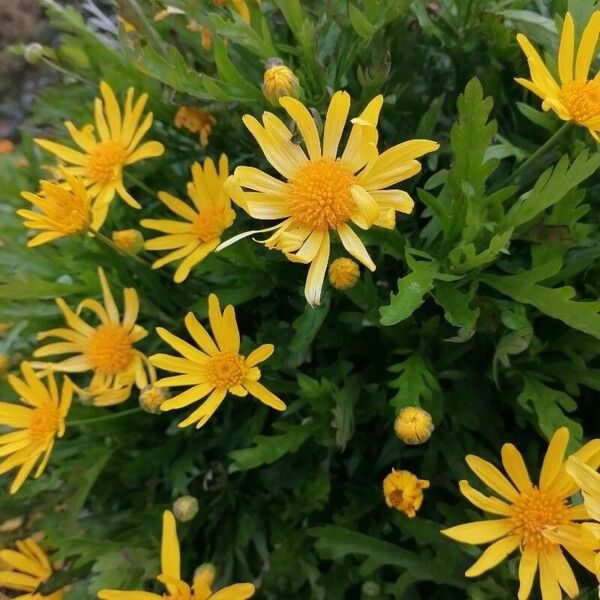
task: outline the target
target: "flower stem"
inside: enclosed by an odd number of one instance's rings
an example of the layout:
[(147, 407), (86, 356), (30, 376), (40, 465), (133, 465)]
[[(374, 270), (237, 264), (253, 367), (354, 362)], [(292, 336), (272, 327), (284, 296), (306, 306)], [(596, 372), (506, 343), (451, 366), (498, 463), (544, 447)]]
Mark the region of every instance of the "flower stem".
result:
[(146, 193), (154, 197), (155, 192), (147, 185), (136, 177), (128, 172), (125, 172), (125, 176), (135, 185), (146, 192)]
[(146, 267), (151, 268), (151, 264), (142, 258), (125, 250), (121, 248), (117, 245), (109, 238), (103, 234), (91, 228), (87, 229), (97, 241), (109, 247), (115, 251), (127, 257), (132, 259), (138, 263), (143, 265)]
[(529, 167), (542, 156), (550, 150), (571, 127), (571, 122), (567, 121), (536, 151), (526, 160), (503, 182), (502, 187), (506, 187), (514, 181)]
[(131, 409), (97, 417), (87, 419), (83, 419), (71, 421), (67, 421), (66, 426), (82, 426), (104, 422), (114, 420), (140, 412), (142, 412), (142, 407), (136, 407)]

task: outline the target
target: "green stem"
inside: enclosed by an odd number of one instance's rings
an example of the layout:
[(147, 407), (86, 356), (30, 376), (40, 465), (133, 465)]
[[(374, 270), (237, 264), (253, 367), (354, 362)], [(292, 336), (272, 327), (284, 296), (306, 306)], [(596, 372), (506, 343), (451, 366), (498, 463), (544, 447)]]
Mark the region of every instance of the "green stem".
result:
[(132, 259), (139, 264), (143, 265), (146, 267), (151, 268), (151, 264), (142, 258), (127, 251), (121, 248), (117, 245), (109, 238), (103, 234), (91, 228), (87, 229), (97, 241), (109, 247), (115, 251), (127, 257)]
[(130, 172), (125, 172), (126, 178), (130, 180), (133, 184), (145, 191), (145, 192), (151, 196), (155, 196), (155, 192), (147, 185), (136, 177), (129, 173)]
[(71, 421), (67, 421), (66, 426), (82, 426), (104, 422), (114, 420), (140, 412), (142, 412), (142, 407), (136, 407), (131, 409), (130, 409), (116, 413), (105, 415), (88, 419), (84, 419)]
[(544, 144), (525, 161), (503, 182), (502, 186), (506, 187), (512, 183), (515, 180), (532, 164), (551, 149), (558, 141), (571, 127), (571, 122), (567, 121), (549, 138), (545, 144)]

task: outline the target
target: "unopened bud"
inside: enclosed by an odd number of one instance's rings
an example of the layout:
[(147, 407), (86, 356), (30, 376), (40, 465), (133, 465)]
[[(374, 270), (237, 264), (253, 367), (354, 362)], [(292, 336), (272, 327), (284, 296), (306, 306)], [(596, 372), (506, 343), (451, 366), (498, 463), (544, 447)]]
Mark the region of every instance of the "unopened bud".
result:
[(4, 377), (7, 374), (9, 366), (9, 357), (4, 353), (0, 353), (0, 377)]
[(406, 407), (401, 409), (396, 418), (394, 426), (397, 436), (407, 444), (414, 445), (420, 444), (426, 442), (430, 437), (434, 429), (434, 427), (431, 416), (428, 412), (419, 407)]
[(265, 69), (262, 90), (266, 99), (274, 105), (278, 105), (279, 99), (285, 96), (298, 97), (300, 92), (300, 88), (299, 81), (291, 70), (281, 63), (280, 59), (271, 59), (267, 64)]
[(192, 520), (198, 512), (199, 508), (198, 500), (192, 496), (186, 495), (176, 499), (173, 505), (173, 512), (177, 520), (181, 522), (186, 522)]
[(376, 582), (372, 581), (367, 581), (363, 583), (362, 592), (365, 597), (371, 598), (375, 598), (381, 595), (381, 588)]
[(122, 250), (130, 254), (137, 255), (143, 247), (144, 239), (141, 232), (135, 229), (128, 229), (126, 230), (114, 231), (112, 234), (112, 241)]
[(27, 62), (32, 65), (36, 64), (40, 61), (44, 54), (44, 47), (40, 43), (34, 42), (29, 44), (25, 48), (24, 53), (24, 57)]
[(139, 404), (142, 409), (148, 413), (157, 414), (161, 412), (160, 407), (164, 401), (168, 399), (170, 395), (167, 388), (158, 388), (151, 384), (149, 384), (142, 389), (139, 396)]
[(352, 288), (357, 282), (360, 276), (360, 272), (359, 265), (351, 259), (343, 257), (334, 260), (331, 264), (328, 271), (330, 284), (337, 289), (344, 290)]

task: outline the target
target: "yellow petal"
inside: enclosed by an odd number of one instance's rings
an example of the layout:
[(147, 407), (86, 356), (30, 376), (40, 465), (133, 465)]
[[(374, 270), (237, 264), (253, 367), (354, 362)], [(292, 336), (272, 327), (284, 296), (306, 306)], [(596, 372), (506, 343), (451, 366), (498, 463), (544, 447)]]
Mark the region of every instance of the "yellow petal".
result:
[(472, 544), (478, 544), (491, 542), (507, 535), (513, 528), (509, 519), (499, 519), (495, 520), (486, 520), (463, 524), (445, 529), (440, 532), (456, 541)]
[(161, 565), (162, 573), (175, 579), (180, 579), (180, 550), (177, 535), (175, 517), (170, 511), (163, 512), (163, 528), (161, 550)]
[(519, 491), (523, 492), (530, 489), (532, 486), (529, 476), (528, 471), (521, 454), (513, 444), (504, 444), (501, 451), (502, 461), (505, 470)]
[(546, 489), (550, 487), (560, 472), (563, 465), (565, 451), (567, 447), (569, 439), (569, 431), (565, 426), (557, 430), (550, 441), (543, 463), (540, 476), (540, 489)]
[(594, 57), (600, 32), (600, 11), (595, 11), (585, 28), (580, 42), (576, 60), (575, 71), (575, 80), (582, 82), (586, 81), (593, 57)]
[(575, 28), (573, 19), (570, 13), (567, 11), (561, 35), (560, 45), (558, 55), (558, 64), (560, 80), (562, 84), (570, 83), (573, 79), (574, 44), (575, 42)]
[(520, 538), (516, 536), (510, 536), (496, 541), (485, 550), (477, 561), (465, 572), (465, 576), (470, 577), (475, 577), (494, 567), (502, 561), (518, 547), (520, 542)]
[(491, 489), (509, 500), (513, 502), (518, 498), (518, 492), (506, 478), (495, 466), (479, 457), (472, 455), (468, 455), (465, 459), (468, 465), (482, 482), (486, 484)]
[(315, 161), (321, 158), (321, 148), (319, 136), (315, 121), (310, 113), (302, 103), (294, 98), (290, 97), (284, 97), (279, 100), (281, 105), (295, 122), (304, 140), (310, 160)]
[(519, 569), (518, 573), (520, 582), (518, 594), (518, 600), (527, 600), (531, 592), (538, 566), (538, 552), (530, 547), (524, 547), (519, 564)]
[(253, 396), (268, 406), (276, 410), (282, 411), (286, 409), (286, 404), (263, 385), (256, 381), (248, 380), (244, 380), (243, 385), (248, 391)]
[(328, 231), (325, 231), (318, 251), (310, 266), (305, 285), (305, 296), (309, 304), (314, 305), (320, 305), (321, 292), (324, 280), (330, 253), (330, 241)]
[(337, 158), (338, 147), (347, 119), (350, 107), (350, 95), (344, 91), (338, 91), (332, 97), (328, 109), (325, 121), (323, 143), (323, 155), (333, 159)]

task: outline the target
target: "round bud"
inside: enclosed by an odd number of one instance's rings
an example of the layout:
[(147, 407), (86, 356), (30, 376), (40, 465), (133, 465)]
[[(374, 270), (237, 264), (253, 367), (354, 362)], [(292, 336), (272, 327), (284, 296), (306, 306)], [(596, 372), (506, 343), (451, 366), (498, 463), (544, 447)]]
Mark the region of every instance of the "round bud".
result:
[(112, 241), (122, 250), (130, 254), (136, 255), (143, 249), (144, 239), (142, 233), (135, 229), (123, 230), (112, 232)]
[(30, 64), (35, 65), (40, 61), (44, 54), (44, 48), (40, 43), (34, 42), (29, 44), (25, 48), (24, 53), (24, 57), (26, 61)]
[(357, 282), (360, 276), (360, 269), (358, 264), (351, 259), (343, 257), (334, 260), (331, 264), (328, 271), (330, 284), (337, 289), (344, 290), (352, 288)]
[(198, 500), (195, 497), (187, 495), (188, 496), (183, 496), (176, 499), (173, 505), (173, 512), (177, 520), (181, 522), (186, 522), (192, 520), (198, 512), (199, 508)]
[(291, 70), (283, 64), (276, 64), (265, 69), (264, 78), (262, 88), (263, 93), (266, 99), (274, 105), (278, 105), (279, 99), (286, 96), (290, 96), (295, 98), (299, 96), (300, 90), (299, 81)]
[(415, 445), (426, 442), (430, 437), (434, 429), (434, 427), (431, 416), (428, 412), (419, 407), (406, 407), (401, 409), (396, 418), (394, 428), (397, 436), (406, 444)]

